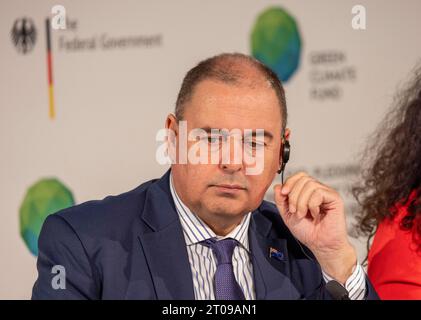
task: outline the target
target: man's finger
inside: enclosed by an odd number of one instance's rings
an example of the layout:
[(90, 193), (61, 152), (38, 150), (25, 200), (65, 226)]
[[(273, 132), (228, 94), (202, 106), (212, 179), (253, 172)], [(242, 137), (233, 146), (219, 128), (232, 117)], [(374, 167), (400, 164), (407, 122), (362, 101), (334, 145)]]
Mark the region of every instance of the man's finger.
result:
[(308, 201), (308, 208), (314, 220), (315, 218), (316, 224), (320, 219), (320, 207), (322, 203), (323, 199), (323, 198), (319, 189), (314, 189), (310, 195)]
[(297, 173), (287, 179), (282, 187), (282, 193), (287, 196), (292, 189), (295, 183), (301, 178), (305, 176), (309, 176), (304, 172), (301, 172)]
[(301, 196), (302, 193), (305, 186), (307, 186), (309, 182), (314, 181), (311, 177), (307, 176), (303, 176), (293, 185), (292, 189), (288, 195), (288, 197), (289, 211), (292, 213), (296, 213), (299, 205), (298, 201)]
[(288, 196), (282, 194), (281, 191), (282, 185), (277, 184), (279, 185), (275, 185), (274, 189), (274, 193), (275, 203), (277, 206), (281, 216), (285, 223), (287, 222), (289, 213), (288, 206)]
[(315, 181), (311, 179), (307, 179), (306, 183), (303, 186), (300, 192), (296, 201), (296, 213), (299, 218), (303, 218), (306, 216), (309, 209), (308, 202), (310, 196), (313, 192), (319, 186), (316, 181)]

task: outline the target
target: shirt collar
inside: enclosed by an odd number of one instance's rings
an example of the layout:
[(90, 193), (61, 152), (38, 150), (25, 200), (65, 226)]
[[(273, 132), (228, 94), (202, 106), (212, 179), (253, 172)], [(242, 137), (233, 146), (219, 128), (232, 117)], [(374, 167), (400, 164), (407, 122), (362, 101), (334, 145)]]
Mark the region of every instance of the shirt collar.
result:
[(182, 227), (185, 236), (186, 244), (189, 246), (211, 238), (216, 238), (219, 240), (227, 238), (232, 238), (236, 240), (249, 252), (248, 229), (252, 212), (247, 213), (243, 218), (240, 224), (235, 227), (230, 233), (225, 236), (217, 236), (209, 226), (198, 216), (189, 209), (180, 199), (177, 194), (173, 182), (172, 175), (170, 172), (170, 188), (171, 192)]

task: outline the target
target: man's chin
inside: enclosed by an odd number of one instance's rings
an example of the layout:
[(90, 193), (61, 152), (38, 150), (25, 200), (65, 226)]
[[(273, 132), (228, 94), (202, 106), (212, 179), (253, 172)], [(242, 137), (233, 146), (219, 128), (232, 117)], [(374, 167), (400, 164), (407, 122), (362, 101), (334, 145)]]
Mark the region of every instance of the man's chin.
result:
[(247, 209), (241, 204), (235, 203), (235, 201), (226, 201), (226, 203), (219, 203), (215, 205), (213, 205), (209, 208), (211, 212), (213, 212), (214, 215), (222, 217), (231, 218), (242, 216), (247, 213), (248, 213)]

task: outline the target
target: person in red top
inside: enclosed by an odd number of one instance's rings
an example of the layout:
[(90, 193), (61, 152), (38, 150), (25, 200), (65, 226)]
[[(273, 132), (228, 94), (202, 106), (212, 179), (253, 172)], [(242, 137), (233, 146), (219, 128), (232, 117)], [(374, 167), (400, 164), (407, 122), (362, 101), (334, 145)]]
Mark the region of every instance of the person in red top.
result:
[[(419, 216), (412, 225), (412, 228), (408, 229), (403, 226), (406, 217), (410, 214), (408, 211), (408, 205), (397, 205), (396, 214), (393, 218), (386, 218), (378, 226), (374, 240), (368, 255), (368, 275), (381, 299), (421, 299), (421, 255), (418, 250), (419, 242), (416, 238), (419, 234), (416, 229), (421, 227)], [(409, 196), (408, 204), (416, 199), (416, 191)]]
[[(353, 193), (360, 205), (357, 215), (357, 230), (359, 234), (368, 236), (367, 246), (369, 250), (368, 255), (368, 275), (381, 299), (412, 299), (421, 300), (421, 63), (414, 71), (414, 75), (405, 89), (401, 91), (396, 98), (392, 108), (374, 135), (364, 154), (363, 162), (366, 166), (363, 170), (363, 181), (353, 189)], [(370, 249), (370, 243), (373, 238), (372, 244)]]

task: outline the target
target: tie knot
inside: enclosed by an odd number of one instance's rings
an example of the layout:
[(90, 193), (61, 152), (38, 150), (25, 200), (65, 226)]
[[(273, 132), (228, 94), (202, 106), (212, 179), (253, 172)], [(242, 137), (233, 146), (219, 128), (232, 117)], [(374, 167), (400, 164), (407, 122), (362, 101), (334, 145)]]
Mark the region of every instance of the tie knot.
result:
[(237, 240), (231, 238), (227, 238), (219, 241), (214, 238), (205, 241), (206, 245), (208, 245), (212, 249), (215, 254), (218, 261), (218, 265), (221, 264), (231, 264), (232, 262), (232, 258), (233, 252), (235, 248), (238, 244)]

